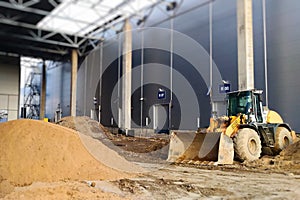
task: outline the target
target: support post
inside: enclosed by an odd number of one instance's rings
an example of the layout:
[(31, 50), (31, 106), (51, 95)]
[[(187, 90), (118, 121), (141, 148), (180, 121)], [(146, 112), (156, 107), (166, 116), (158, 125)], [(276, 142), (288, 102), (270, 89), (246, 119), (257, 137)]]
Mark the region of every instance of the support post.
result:
[(71, 77), (71, 97), (70, 102), (71, 116), (76, 116), (76, 96), (77, 82), (77, 78), (78, 60), (78, 55), (76, 50), (74, 48), (72, 51), (72, 67), (71, 72), (72, 70)]
[(41, 95), (40, 112), (40, 120), (44, 120), (45, 116), (45, 110), (46, 94), (46, 65), (44, 60), (42, 68), (42, 80)]
[(252, 11), (252, 0), (237, 0), (237, 26), (238, 48), (238, 86), (239, 90), (243, 90), (254, 89), (254, 79), (253, 44), (253, 34)]
[(131, 80), (132, 74), (131, 76), (132, 62), (132, 31), (131, 33), (132, 28), (129, 20), (128, 18), (125, 22), (124, 29), (124, 33), (123, 54), (123, 67), (122, 65), (123, 70), (122, 89), (122, 115), (121, 128), (126, 131), (131, 129)]

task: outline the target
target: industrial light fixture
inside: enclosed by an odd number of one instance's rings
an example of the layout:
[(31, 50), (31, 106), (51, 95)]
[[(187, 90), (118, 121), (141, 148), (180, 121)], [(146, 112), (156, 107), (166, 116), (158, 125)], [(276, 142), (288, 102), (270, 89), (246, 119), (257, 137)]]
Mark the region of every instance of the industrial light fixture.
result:
[(138, 20), (137, 22), (137, 26), (138, 26), (146, 21), (147, 17), (148, 16), (144, 16), (144, 17)]
[(124, 31), (121, 29), (119, 29), (115, 31), (117, 35), (121, 33), (122, 32)]
[(174, 10), (177, 6), (177, 2), (175, 1), (168, 3), (167, 7), (166, 5), (166, 10), (169, 11)]

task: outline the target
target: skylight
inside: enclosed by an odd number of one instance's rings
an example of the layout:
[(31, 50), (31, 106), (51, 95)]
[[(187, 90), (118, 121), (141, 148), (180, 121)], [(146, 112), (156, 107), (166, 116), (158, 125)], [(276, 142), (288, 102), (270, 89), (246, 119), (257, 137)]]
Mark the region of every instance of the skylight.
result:
[(160, 0), (62, 0), (62, 3), (57, 6), (52, 12), (41, 20), (37, 25), (37, 27), (44, 30), (55, 31), (78, 36), (84, 36), (89, 33), (105, 24), (110, 23), (116, 20), (121, 21), (133, 15), (136, 15), (142, 11), (142, 10), (147, 8), (158, 2)]

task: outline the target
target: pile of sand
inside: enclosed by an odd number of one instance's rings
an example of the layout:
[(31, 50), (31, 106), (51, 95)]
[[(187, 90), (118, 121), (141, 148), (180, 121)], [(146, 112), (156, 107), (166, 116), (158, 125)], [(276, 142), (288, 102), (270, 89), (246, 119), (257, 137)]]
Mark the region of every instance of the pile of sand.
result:
[(287, 147), (287, 148), (280, 152), (279, 156), (276, 157), (274, 162), (277, 167), (282, 169), (287, 170), (287, 169), (292, 172), (298, 174), (300, 174), (300, 141), (298, 141), (291, 145)]
[[(125, 159), (121, 149), (112, 142), (109, 138), (109, 134), (104, 133), (107, 131), (103, 126), (96, 121), (89, 118), (85, 116), (78, 116), (76, 117), (66, 117), (61, 119), (58, 123), (59, 125), (70, 128), (79, 132), (80, 138), (83, 144), (90, 153), (98, 160), (105, 165), (117, 170), (127, 172), (146, 172), (146, 170), (132, 163)], [(132, 143), (132, 147), (137, 145)]]
[[(128, 177), (128, 173), (123, 172), (110, 168), (99, 162), (88, 152), (82, 143), (77, 133), (73, 130), (53, 124), (41, 121), (31, 120), (16, 120), (0, 124), (0, 183), (8, 181), (15, 186), (22, 186), (30, 184), (35, 181), (50, 182), (62, 180), (111, 180)], [(106, 154), (105, 151), (101, 153)]]

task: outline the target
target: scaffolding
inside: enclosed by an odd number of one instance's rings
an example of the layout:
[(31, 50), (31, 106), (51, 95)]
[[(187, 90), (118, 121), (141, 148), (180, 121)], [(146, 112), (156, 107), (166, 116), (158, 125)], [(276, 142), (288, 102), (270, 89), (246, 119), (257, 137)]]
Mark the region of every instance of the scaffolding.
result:
[(24, 107), (26, 111), (26, 115), (25, 113), (26, 118), (35, 119), (39, 119), (40, 115), (40, 87), (41, 73), (34, 72), (30, 72), (29, 76), (27, 78), (24, 89)]

